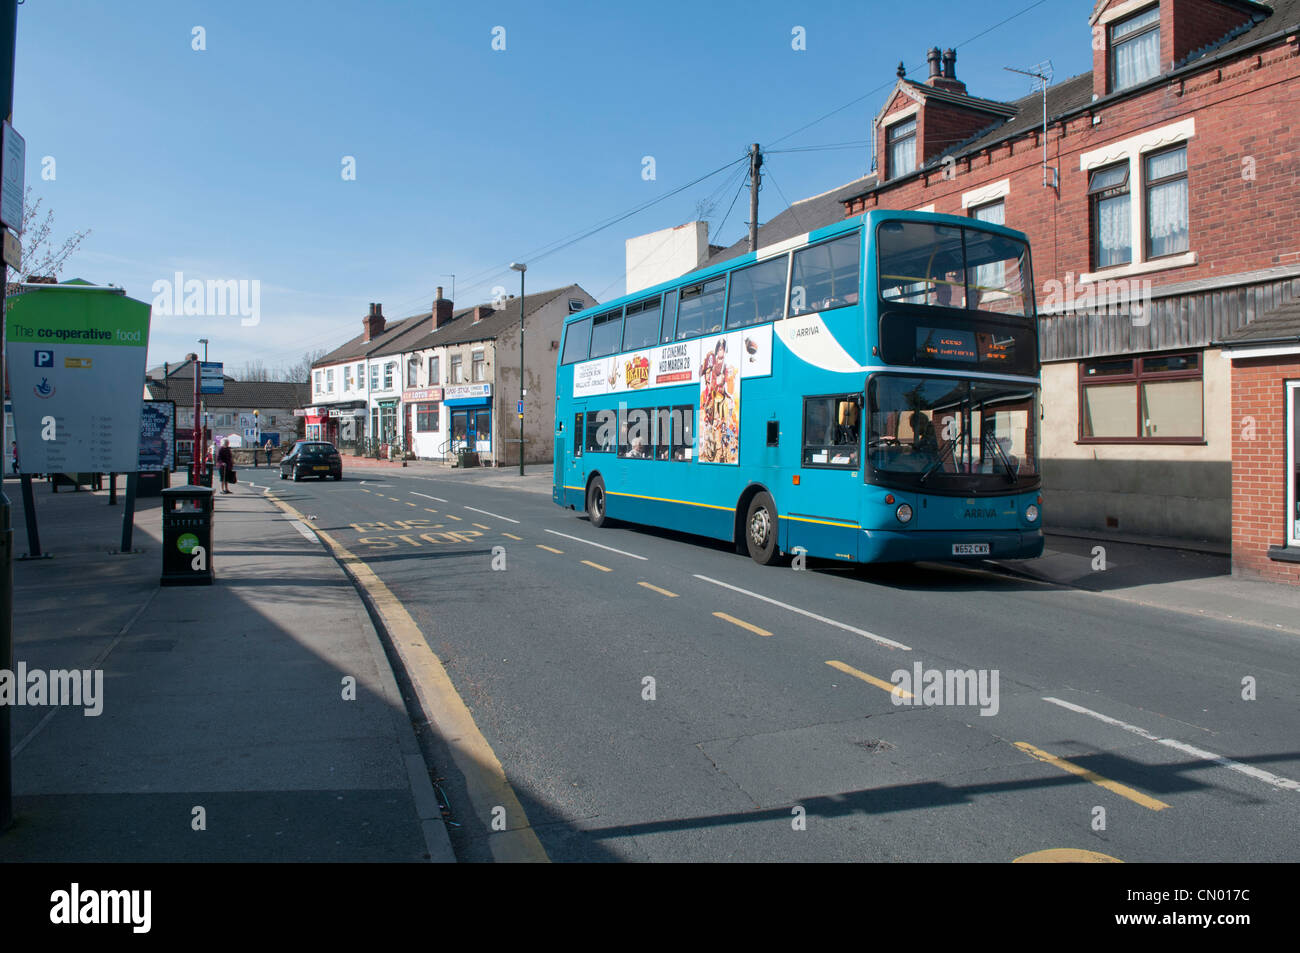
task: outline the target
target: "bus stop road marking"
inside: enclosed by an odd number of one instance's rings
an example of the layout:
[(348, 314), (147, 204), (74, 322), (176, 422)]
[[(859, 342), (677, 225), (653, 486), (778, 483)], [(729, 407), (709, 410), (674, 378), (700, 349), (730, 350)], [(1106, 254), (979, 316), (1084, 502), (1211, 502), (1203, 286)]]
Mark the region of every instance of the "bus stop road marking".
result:
[(678, 594), (659, 587), (645, 581), (638, 582), (639, 585), (653, 591), (670, 598), (677, 598)]
[(737, 618), (723, 612), (716, 611), (711, 614), (718, 618), (729, 622), (763, 637), (771, 637), (773, 633), (756, 625)]
[(838, 660), (827, 660), (826, 664), (844, 673), (882, 689), (891, 694), (903, 699), (910, 699), (914, 696), (899, 685), (894, 684), (861, 671)]
[(480, 529), (486, 530), (490, 530), (491, 527), (483, 524), (477, 523), (472, 523), (472, 525)]
[(1069, 773), (1073, 774), (1151, 810), (1156, 811), (1167, 809), (1170, 805), (1164, 802), (1144, 794), (1132, 788), (1101, 776), (1089, 770), (1044, 751), (1024, 742), (1016, 742), (1015, 747), (1035, 758)]
[(611, 547), (549, 529), (545, 532), (575, 541), (582, 542), (586, 544), (632, 558), (644, 561), (648, 561), (646, 557), (624, 551)]
[(423, 498), (445, 503), (448, 502), (447, 500), (426, 494), (420, 493), (416, 491), (410, 491), (412, 495), (419, 496)]
[(606, 572), (611, 572), (612, 570), (608, 567), (598, 564), (588, 560), (581, 560), (582, 563), (601, 571)]
[(539, 548), (555, 554), (563, 554), (562, 550), (557, 549), (541, 544), (536, 544), (538, 549)]
[(503, 532), (502, 535), (517, 541), (522, 541), (522, 537), (519, 537), (513, 534), (507, 532)]
[(506, 517), (470, 506), (467, 505), (463, 508), (517, 525), (520, 521)]
[(831, 626), (839, 628), (867, 638), (888, 647), (911, 651), (911, 647), (901, 643), (842, 622), (831, 619), (806, 610), (736, 586), (699, 574), (693, 574), (695, 578), (725, 588), (780, 607)]
[(1280, 776), (1256, 767), (1238, 762), (1212, 752), (1172, 739), (1162, 738), (1140, 727), (1053, 697), (1043, 697), (1044, 701), (1087, 716), (1138, 735), (1146, 739), (1200, 759), (1216, 763), (1283, 790), (1300, 791), (1300, 782)]
[(437, 510), (425, 507), (425, 511), (436, 514), (438, 512)]
[(407, 501), (403, 501), (406, 502), (406, 505), (414, 507), (418, 505), (418, 504)]
[(456, 516), (451, 514), (446, 514), (447, 518), (458, 521), (461, 521), (462, 518)]

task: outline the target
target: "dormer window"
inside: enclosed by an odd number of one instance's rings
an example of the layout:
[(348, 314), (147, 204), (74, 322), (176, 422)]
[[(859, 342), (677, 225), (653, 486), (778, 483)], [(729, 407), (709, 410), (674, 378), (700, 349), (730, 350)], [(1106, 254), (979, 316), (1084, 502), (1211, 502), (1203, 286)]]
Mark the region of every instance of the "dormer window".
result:
[(1160, 9), (1157, 5), (1135, 15), (1116, 22), (1110, 26), (1111, 91), (1117, 92), (1140, 84), (1160, 74)]
[(917, 122), (915, 117), (908, 120), (897, 123), (887, 128), (888, 158), (888, 178), (895, 178), (913, 172), (917, 168), (916, 155), (916, 142)]

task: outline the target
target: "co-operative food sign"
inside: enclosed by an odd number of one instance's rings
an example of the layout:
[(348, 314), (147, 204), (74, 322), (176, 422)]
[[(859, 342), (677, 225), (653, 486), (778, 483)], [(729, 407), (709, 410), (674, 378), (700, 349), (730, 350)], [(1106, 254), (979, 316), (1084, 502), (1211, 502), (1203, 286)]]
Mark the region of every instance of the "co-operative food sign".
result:
[(139, 466), (142, 400), (150, 316), (150, 305), (127, 297), (119, 288), (102, 288), (75, 281), (57, 285), (29, 287), (7, 300), (6, 334), (9, 382), (21, 469), (30, 473), (85, 472), (134, 472)]

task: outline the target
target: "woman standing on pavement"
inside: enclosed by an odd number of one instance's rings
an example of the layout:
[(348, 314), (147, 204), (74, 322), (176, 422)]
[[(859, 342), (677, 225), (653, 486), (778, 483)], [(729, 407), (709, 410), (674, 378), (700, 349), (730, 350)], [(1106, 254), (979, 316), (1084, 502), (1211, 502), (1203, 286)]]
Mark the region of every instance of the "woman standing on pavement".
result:
[(217, 465), (220, 471), (221, 487), (221, 492), (227, 495), (231, 492), (228, 487), (230, 472), (233, 468), (233, 455), (229, 445), (229, 438), (223, 438), (221, 446), (217, 454)]

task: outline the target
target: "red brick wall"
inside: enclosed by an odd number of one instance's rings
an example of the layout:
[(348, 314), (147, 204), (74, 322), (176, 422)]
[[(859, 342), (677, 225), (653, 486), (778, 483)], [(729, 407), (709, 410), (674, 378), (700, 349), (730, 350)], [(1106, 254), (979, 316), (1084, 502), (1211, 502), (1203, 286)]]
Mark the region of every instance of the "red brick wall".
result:
[(1270, 560), (1267, 554), (1270, 545), (1285, 545), (1286, 493), (1286, 420), (1284, 380), (1300, 380), (1300, 355), (1234, 361), (1232, 377), (1232, 555), (1234, 572), (1300, 584), (1300, 564)]
[(1250, 15), (1241, 9), (1211, 0), (1162, 0), (1161, 21), (1161, 61), (1163, 69), (1170, 70), (1192, 52), (1217, 41), (1237, 27), (1250, 21)]
[[(1040, 130), (958, 161), (947, 179), (942, 168), (846, 202), (846, 216), (878, 208), (910, 209), (934, 204), (936, 212), (962, 214), (961, 193), (1009, 178), (1012, 190), (1006, 200), (1006, 223), (1029, 234), (1033, 248), (1039, 301), (1043, 302), (1045, 281), (1091, 270), (1087, 174), (1079, 169), (1079, 154), (1150, 129), (1194, 116), (1196, 134), (1188, 141), (1190, 250), (1198, 254), (1197, 264), (1143, 274), (1155, 286), (1300, 262), (1300, 108), (1300, 42), (1279, 41), (1266, 50), (1114, 104), (1097, 113), (1101, 122), (1094, 126), (1088, 113), (1049, 129), (1049, 163), (1060, 170), (1060, 191), (1042, 187)], [(883, 161), (883, 122), (879, 142)]]
[(971, 139), (979, 132), (990, 127), (996, 122), (1003, 121), (1001, 117), (956, 107), (936, 101), (929, 101), (921, 110), (918, 126), (923, 128), (923, 139), (918, 141), (919, 166), (929, 161), (954, 146)]

